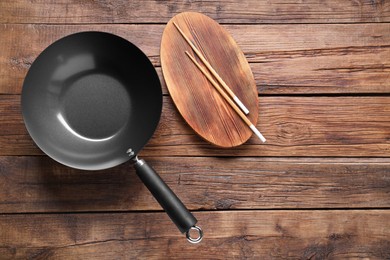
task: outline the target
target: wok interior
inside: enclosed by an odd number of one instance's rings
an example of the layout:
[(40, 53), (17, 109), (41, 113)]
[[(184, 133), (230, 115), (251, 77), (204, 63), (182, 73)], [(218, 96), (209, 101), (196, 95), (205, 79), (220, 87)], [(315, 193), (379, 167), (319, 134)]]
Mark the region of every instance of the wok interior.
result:
[(161, 85), (155, 70), (147, 57), (135, 46), (129, 42), (117, 36), (111, 34), (98, 32), (84, 32), (71, 35), (61, 39), (50, 46), (40, 55), (32, 65), (27, 75), (23, 86), (22, 97), (22, 111), (26, 126), (35, 143), (47, 154), (54, 159), (64, 164), (75, 168), (92, 170), (112, 167), (129, 159), (126, 153), (127, 149), (132, 148), (135, 153), (139, 152), (153, 134), (160, 118), (162, 103)]

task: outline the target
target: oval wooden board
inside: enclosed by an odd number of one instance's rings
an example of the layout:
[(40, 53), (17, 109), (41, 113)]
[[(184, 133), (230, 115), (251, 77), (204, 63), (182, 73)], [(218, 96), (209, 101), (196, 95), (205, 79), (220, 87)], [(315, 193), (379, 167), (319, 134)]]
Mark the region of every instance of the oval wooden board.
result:
[(232, 147), (240, 145), (247, 141), (252, 134), (250, 129), (223, 98), (203, 74), (187, 56), (184, 51), (190, 52), (202, 66), (206, 68), (173, 24), (174, 21), (202, 53), (219, 75), (250, 111), (248, 118), (256, 126), (258, 115), (258, 99), (255, 81), (249, 65), (242, 51), (234, 40), (225, 29), (212, 19), (202, 14), (193, 12), (184, 12), (173, 17), (168, 23), (163, 33), (161, 45), (161, 64), (164, 78), (170, 94), (178, 110), (185, 120), (194, 130), (199, 135), (211, 143), (221, 147)]

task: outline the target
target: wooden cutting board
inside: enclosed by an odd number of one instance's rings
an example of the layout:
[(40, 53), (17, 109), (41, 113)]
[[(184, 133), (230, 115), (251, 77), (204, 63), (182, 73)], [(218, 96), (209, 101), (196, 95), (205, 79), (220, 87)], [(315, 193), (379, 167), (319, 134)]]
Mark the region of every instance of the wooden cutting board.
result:
[(243, 53), (235, 41), (224, 28), (212, 19), (202, 14), (193, 12), (184, 12), (173, 17), (168, 23), (163, 33), (161, 44), (161, 64), (164, 78), (170, 94), (178, 110), (187, 123), (191, 126), (196, 133), (211, 143), (221, 147), (232, 147), (240, 145), (247, 141), (253, 133), (250, 129), (230, 106), (227, 102), (184, 52), (188, 51), (207, 70), (202, 62), (178, 31), (173, 22), (177, 24), (191, 41), (201, 52), (214, 69), (249, 110), (248, 118), (256, 126), (258, 115), (258, 96), (255, 81), (249, 65)]

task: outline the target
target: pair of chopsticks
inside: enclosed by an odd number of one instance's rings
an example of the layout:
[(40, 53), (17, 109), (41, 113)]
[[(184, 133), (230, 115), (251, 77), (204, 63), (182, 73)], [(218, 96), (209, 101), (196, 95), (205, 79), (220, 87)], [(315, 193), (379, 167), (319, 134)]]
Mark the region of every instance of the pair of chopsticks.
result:
[[(195, 59), (187, 50), (185, 53), (197, 67), (206, 77), (210, 82), (222, 96), (236, 112), (240, 117), (250, 128), (255, 135), (263, 142), (267, 141), (263, 136), (246, 116), (246, 114), (249, 114), (249, 111), (228, 86), (213, 68), (203, 55), (187, 37), (177, 24), (174, 21), (173, 23), (176, 28), (192, 49), (198, 56), (217, 80), (219, 84), (213, 79), (212, 75), (205, 70)], [(219, 86), (221, 85), (224, 89), (224, 90)]]

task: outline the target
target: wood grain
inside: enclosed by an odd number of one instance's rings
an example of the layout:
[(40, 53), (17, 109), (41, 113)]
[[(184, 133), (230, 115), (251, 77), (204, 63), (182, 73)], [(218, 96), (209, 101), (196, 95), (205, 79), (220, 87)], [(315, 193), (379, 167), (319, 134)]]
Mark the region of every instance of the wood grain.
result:
[[(161, 121), (154, 135), (145, 148), (141, 151), (141, 156), (301, 156), (310, 157), (314, 156), (363, 157), (390, 157), (390, 97), (383, 96), (353, 97), (304, 97), (272, 96), (260, 98), (259, 107), (259, 117), (257, 126), (267, 139), (267, 143), (263, 144), (254, 135), (244, 145), (231, 149), (222, 149), (209, 144), (196, 135), (185, 123), (174, 107), (169, 97), (165, 97)], [(25, 128), (21, 116), (19, 95), (0, 95), (0, 127), (0, 155), (42, 155), (41, 151), (34, 145)]]
[(41, 1), (15, 0), (1, 0), (0, 5), (1, 14), (0, 19), (1, 23), (108, 23), (165, 23), (176, 14), (187, 11), (197, 11), (206, 14), (221, 23), (338, 23), (365, 22), (390, 22), (390, 3), (386, 1), (372, 1), (368, 0), (354, 1), (339, 1), (335, 0), (321, 1), (310, 0), (305, 2), (293, 1), (269, 1), (247, 0), (237, 2), (233, 0), (205, 1), (162, 1), (144, 0), (88, 1), (76, 0), (70, 1)]
[[(238, 43), (250, 63), (256, 82), (259, 94), (301, 94), (346, 93), (390, 93), (390, 80), (389, 76), (390, 60), (390, 23), (384, 24), (302, 24), (284, 25), (223, 25)], [(81, 31), (96, 30), (114, 33), (131, 41), (143, 50), (157, 67), (165, 95), (167, 91), (164, 80), (161, 75), (159, 50), (164, 25), (31, 25), (0, 24), (2, 35), (0, 42), (2, 53), (0, 57), (0, 94), (20, 94), (23, 80), (31, 64), (41, 51), (54, 41), (66, 35)]]
[(390, 212), (379, 210), (366, 211), (356, 210), (352, 211), (331, 210), (327, 211), (239, 211), (217, 212), (195, 212), (196, 216), (205, 233), (204, 241), (197, 245), (189, 245), (183, 235), (178, 232), (165, 214), (159, 213), (86, 214), (54, 214), (0, 215), (0, 253), (4, 258), (31, 259), (165, 259), (186, 259), (190, 258), (205, 259), (278, 259), (282, 258), (303, 259), (348, 258), (388, 259), (390, 255), (390, 230), (387, 225), (390, 217)]
[[(187, 12), (174, 16), (167, 25), (162, 36), (161, 45), (161, 64), (165, 81), (171, 97), (176, 107), (186, 122), (196, 133), (209, 142), (220, 147), (229, 148), (241, 145), (249, 139), (252, 133), (249, 127), (202, 73), (184, 52), (189, 51), (196, 61), (200, 57), (192, 50), (189, 44), (174, 25), (175, 23), (183, 34), (195, 48), (205, 59), (233, 92), (247, 108), (251, 112), (243, 118), (249, 118), (250, 124), (256, 125), (258, 116), (258, 96), (255, 83), (251, 69), (244, 55), (234, 40), (225, 29), (212, 19), (202, 14), (193, 12)], [(206, 64), (202, 63), (201, 68)], [(222, 85), (218, 83), (217, 87)]]
[[(191, 210), (273, 209), (334, 208), (381, 208), (390, 207), (390, 159), (355, 159), (345, 158), (335, 159), (313, 158), (232, 158), (228, 160), (222, 158), (206, 157), (150, 157), (146, 159), (187, 206)], [(107, 170), (94, 172), (77, 170), (61, 165), (47, 157), (36, 156), (32, 157), (0, 157), (0, 213), (52, 212), (133, 211), (161, 210), (161, 208), (137, 177), (130, 163)]]

